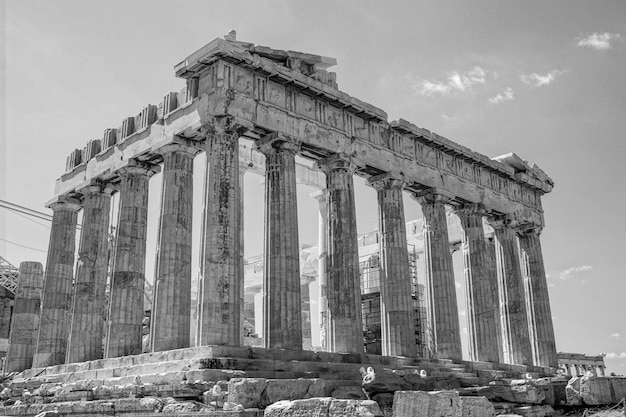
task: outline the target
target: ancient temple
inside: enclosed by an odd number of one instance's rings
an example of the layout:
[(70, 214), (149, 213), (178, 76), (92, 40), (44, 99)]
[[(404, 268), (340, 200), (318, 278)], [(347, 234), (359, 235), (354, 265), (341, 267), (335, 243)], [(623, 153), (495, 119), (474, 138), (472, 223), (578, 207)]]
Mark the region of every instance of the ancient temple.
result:
[[(337, 63), (333, 58), (254, 45), (228, 36), (210, 42), (175, 66), (175, 74), (187, 83), (183, 91), (167, 93), (159, 104), (150, 105), (68, 156), (66, 170), (56, 182), (54, 197), (48, 202), (53, 218), (32, 367), (38, 367), (141, 354), (146, 250), (147, 217), (148, 185), (152, 174), (162, 172), (163, 180), (150, 337), (153, 352), (190, 347), (191, 287), (191, 218), (194, 192), (204, 192), (201, 267), (195, 345), (241, 346), (244, 340), (244, 275), (241, 177), (249, 170), (249, 163), (240, 153), (240, 140), (251, 141), (254, 149), (246, 158), (256, 158), (255, 169), (263, 169), (265, 193), (264, 215), (265, 241), (262, 263), (263, 343), (266, 348), (298, 351), (307, 345), (303, 337), (302, 272), (300, 268), (296, 190), (298, 178), (318, 185), (319, 223), (318, 274), (324, 349), (338, 353), (364, 353), (362, 294), (363, 265), (359, 259), (353, 177), (359, 175), (377, 192), (379, 221), (377, 240), (380, 354), (390, 356), (416, 357), (425, 354), (416, 335), (415, 303), (403, 199), (408, 192), (423, 211), (424, 310), (429, 331), (428, 353), (434, 358), (461, 360), (461, 338), (447, 212), (458, 217), (467, 298), (471, 360), (556, 368), (557, 358), (540, 238), (545, 222), (540, 198), (552, 190), (553, 182), (537, 165), (531, 165), (513, 153), (492, 159), (402, 119), (388, 122), (386, 112), (339, 90), (335, 74), (327, 70)], [(206, 152), (207, 178), (205, 190), (193, 190), (193, 156)], [(109, 248), (111, 197), (120, 194), (114, 249)], [(78, 214), (82, 209), (82, 226), (78, 248), (74, 247)], [(296, 162), (296, 155), (311, 162), (305, 166)], [(110, 293), (106, 295), (110, 273)]]

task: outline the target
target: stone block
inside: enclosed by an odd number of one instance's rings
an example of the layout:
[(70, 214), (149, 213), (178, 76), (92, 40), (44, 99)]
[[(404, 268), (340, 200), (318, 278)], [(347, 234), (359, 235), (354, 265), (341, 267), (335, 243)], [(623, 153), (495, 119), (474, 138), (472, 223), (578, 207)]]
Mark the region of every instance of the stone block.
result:
[(606, 377), (582, 377), (580, 381), (580, 395), (583, 402), (588, 405), (607, 405), (613, 403), (613, 397), (611, 391), (611, 385), (610, 378)]
[(622, 399), (626, 399), (626, 377), (610, 377), (611, 386), (613, 393), (613, 403), (618, 403)]
[(567, 403), (566, 389), (568, 381), (552, 381), (551, 384), (554, 396), (554, 401), (555, 405), (559, 405), (563, 404), (563, 405)]
[(228, 402), (240, 404), (246, 408), (258, 408), (261, 400), (261, 396), (267, 385), (267, 379), (251, 378), (234, 378), (229, 381), (228, 388)]
[(383, 415), (377, 403), (371, 400), (350, 400), (334, 399), (331, 403), (328, 412), (328, 417), (379, 417)]
[(453, 391), (427, 392), (419, 391), (396, 391), (394, 395), (393, 410), (392, 417), (412, 417), (416, 416), (425, 417), (457, 417), (460, 413), (460, 403), (458, 394)]
[(308, 398), (323, 397), (325, 396), (326, 381), (322, 379), (312, 379), (307, 392), (304, 398)]
[(495, 414), (495, 409), (492, 403), (484, 397), (460, 397), (460, 408), (462, 417), (493, 417)]
[(276, 379), (274, 380), (267, 380), (267, 385), (260, 399), (260, 403), (261, 407), (283, 400), (289, 400), (304, 399), (308, 391), (311, 384), (311, 380), (303, 379)]
[(578, 405), (582, 405), (582, 399), (580, 393), (580, 385), (582, 377), (572, 377), (568, 382), (565, 389), (566, 399), (566, 404), (570, 406)]
[(330, 405), (333, 400), (332, 398), (325, 397), (323, 398), (314, 398), (291, 401), (280, 401), (269, 406), (265, 410), (264, 417), (328, 417)]

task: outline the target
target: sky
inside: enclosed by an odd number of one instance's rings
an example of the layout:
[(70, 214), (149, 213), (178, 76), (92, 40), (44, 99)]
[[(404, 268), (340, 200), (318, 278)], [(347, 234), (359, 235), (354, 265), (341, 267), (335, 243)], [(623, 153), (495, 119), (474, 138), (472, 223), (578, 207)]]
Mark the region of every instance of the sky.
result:
[[(135, 115), (148, 103), (157, 104), (168, 91), (177, 91), (185, 84), (174, 76), (173, 66), (209, 41), (235, 29), (238, 39), (278, 49), (287, 49), (334, 57), (339, 63), (333, 67), (341, 90), (388, 112), (390, 121), (402, 118), (490, 157), (512, 152), (542, 168), (555, 182), (554, 190), (542, 198), (546, 224), (542, 239), (558, 351), (605, 355), (608, 371), (626, 375), (626, 236), (624, 166), (626, 159), (626, 1), (586, 1), (575, 0), (377, 1), (364, 0), (340, 1), (170, 1), (0, 0), (0, 199), (51, 214), (44, 204), (53, 197), (54, 180), (64, 172), (66, 156), (89, 140), (101, 138), (104, 129), (118, 126), (124, 117)], [(28, 259), (45, 263), (50, 224), (0, 208), (0, 255), (15, 265)], [(262, 249), (262, 221), (263, 187), (258, 176), (246, 174), (246, 255), (259, 254)], [(317, 243), (317, 203), (308, 196), (313, 190), (300, 186), (298, 193), (301, 244)], [(358, 233), (370, 232), (377, 222), (375, 191), (355, 178)], [(158, 175), (151, 180), (149, 221), (155, 224), (161, 182)], [(199, 238), (201, 185), (195, 185), (194, 246)], [(405, 199), (407, 221), (421, 216), (418, 204)], [(204, 155), (196, 158), (196, 179), (202, 176)], [(154, 247), (155, 231), (149, 231), (148, 248)], [(147, 275), (150, 280), (154, 266), (148, 258)], [(462, 282), (457, 260), (456, 281)]]

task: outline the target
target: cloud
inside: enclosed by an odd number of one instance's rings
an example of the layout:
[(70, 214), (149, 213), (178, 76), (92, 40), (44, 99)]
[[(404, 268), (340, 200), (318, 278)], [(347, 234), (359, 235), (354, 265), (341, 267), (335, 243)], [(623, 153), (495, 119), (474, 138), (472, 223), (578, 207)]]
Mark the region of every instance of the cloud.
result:
[(520, 80), (526, 84), (531, 85), (534, 87), (546, 86), (552, 83), (558, 77), (566, 72), (561, 70), (552, 70), (546, 74), (542, 75), (535, 73), (524, 75), (525, 74), (520, 75)]
[(606, 354), (606, 358), (611, 359), (626, 359), (626, 352), (617, 353), (613, 352)]
[(610, 337), (615, 339), (619, 339), (621, 338), (621, 334), (617, 332), (613, 332), (615, 333), (611, 333)]
[(602, 51), (610, 49), (612, 47), (611, 42), (617, 40), (621, 40), (621, 35), (606, 32), (604, 33), (594, 33), (590, 35), (578, 39), (578, 43), (577, 46), (582, 47), (587, 47), (598, 50), (602, 50)]
[(583, 265), (585, 266), (574, 267), (567, 269), (563, 271), (559, 272), (559, 276), (558, 276), (560, 280), (566, 281), (572, 278), (573, 276), (578, 274), (582, 272), (588, 271), (592, 269), (592, 266), (588, 265)]
[(432, 82), (424, 79), (418, 87), (419, 93), (425, 96), (439, 95), (448, 95), (454, 92), (458, 92), (462, 93), (471, 90), (474, 85), (485, 84), (487, 77), (487, 72), (479, 66), (476, 66), (472, 69), (462, 73), (455, 71), (449, 74), (444, 82)]
[(512, 88), (508, 87), (502, 92), (488, 99), (489, 102), (493, 104), (498, 104), (504, 102), (509, 101), (514, 99), (514, 92)]

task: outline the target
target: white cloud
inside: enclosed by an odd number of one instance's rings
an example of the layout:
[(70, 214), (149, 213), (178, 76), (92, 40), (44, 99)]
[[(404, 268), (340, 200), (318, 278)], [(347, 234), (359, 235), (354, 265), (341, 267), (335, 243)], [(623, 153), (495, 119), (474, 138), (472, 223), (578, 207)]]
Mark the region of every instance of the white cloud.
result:
[(443, 95), (448, 95), (454, 92), (462, 92), (470, 91), (474, 85), (485, 84), (487, 77), (487, 72), (479, 66), (476, 66), (472, 69), (462, 73), (455, 71), (449, 74), (444, 82), (432, 82), (424, 79), (419, 87), (419, 93), (426, 96), (430, 96), (438, 94)]
[(526, 75), (524, 74), (520, 75), (520, 80), (525, 83), (534, 87), (545, 86), (551, 84), (558, 77), (566, 72), (561, 70), (553, 70), (542, 76), (541, 74), (534, 73)]
[(612, 47), (611, 42), (617, 40), (621, 40), (621, 35), (606, 32), (604, 33), (594, 33), (590, 35), (578, 39), (578, 47), (587, 47), (592, 48), (598, 50), (607, 50)]
[(509, 101), (514, 99), (514, 92), (512, 88), (508, 87), (502, 92), (488, 99), (489, 102), (493, 104), (498, 104), (504, 102)]
[(573, 276), (578, 274), (582, 272), (588, 271), (592, 269), (592, 266), (588, 265), (583, 265), (585, 266), (574, 267), (567, 269), (563, 271), (559, 272), (559, 279), (565, 281), (566, 281), (572, 278)]
[(606, 358), (611, 359), (626, 359), (626, 352), (617, 353), (613, 352), (606, 354)]
[(616, 339), (617, 339), (621, 338), (621, 334), (617, 332), (613, 332), (615, 333), (611, 333), (610, 337)]

